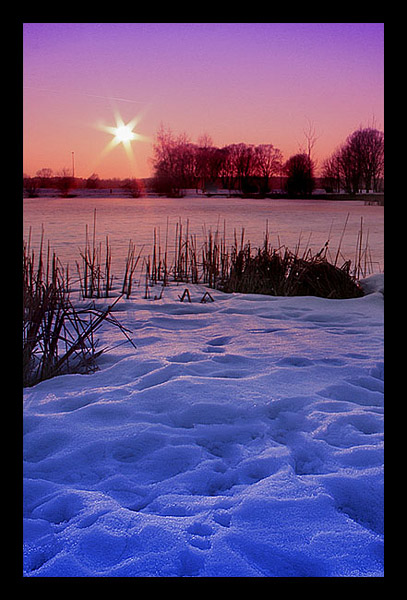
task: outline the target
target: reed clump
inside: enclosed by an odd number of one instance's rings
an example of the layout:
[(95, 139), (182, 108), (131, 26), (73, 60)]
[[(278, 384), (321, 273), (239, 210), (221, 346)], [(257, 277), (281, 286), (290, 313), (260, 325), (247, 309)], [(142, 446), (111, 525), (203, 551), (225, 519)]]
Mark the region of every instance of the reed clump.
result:
[(79, 263), (76, 261), (77, 270), (83, 299), (84, 298), (95, 298), (108, 297), (112, 289), (113, 277), (111, 273), (111, 249), (108, 236), (106, 236), (105, 249), (105, 255), (103, 259), (101, 242), (96, 243), (96, 208), (94, 214), (92, 242), (89, 238), (88, 226), (86, 224), (85, 243), (84, 250), (80, 250), (80, 254), (82, 258), (82, 271)]
[(249, 244), (245, 244), (244, 248), (232, 254), (229, 276), (220, 287), (226, 292), (254, 293), (278, 296), (314, 296), (328, 298), (350, 298), (363, 296), (363, 291), (350, 272), (350, 261), (346, 261), (340, 268), (327, 260), (325, 249), (313, 255), (309, 249), (305, 255), (301, 256), (287, 249), (272, 249), (266, 248), (258, 249), (253, 253)]
[(83, 308), (75, 308), (70, 298), (70, 286), (68, 269), (64, 270), (54, 251), (51, 256), (50, 247), (48, 242), (46, 257), (44, 255), (44, 241), (42, 233), (38, 257), (30, 246), (30, 236), (27, 243), (23, 241), (23, 386), (30, 386), (60, 374), (73, 373), (90, 373), (97, 369), (97, 359), (105, 349), (99, 349), (95, 334), (105, 321), (118, 327), (132, 344), (128, 331), (111, 314), (113, 308), (120, 296), (106, 309), (98, 309), (93, 305)]
[(200, 249), (197, 248), (196, 237), (188, 234), (189, 223), (184, 234), (181, 221), (176, 227), (175, 250), (175, 262), (172, 270), (173, 280), (179, 282), (201, 283), (210, 287), (226, 292), (265, 294), (276, 296), (290, 296), (309, 295), (327, 298), (348, 298), (364, 296), (358, 281), (361, 275), (365, 275), (369, 267), (367, 261), (368, 245), (362, 246), (362, 224), (358, 235), (355, 265), (352, 270), (350, 260), (346, 260), (339, 266), (341, 255), (340, 249), (346, 227), (346, 222), (334, 260), (330, 260), (328, 240), (320, 251), (314, 254), (308, 247), (300, 254), (300, 240), (293, 251), (283, 246), (274, 249), (269, 242), (269, 234), (267, 225), (262, 247), (253, 249), (250, 242), (245, 242), (245, 231), (243, 227), (239, 235), (235, 229), (233, 245), (227, 245), (225, 222), (223, 228), (223, 234), (219, 229), (204, 231), (204, 240)]

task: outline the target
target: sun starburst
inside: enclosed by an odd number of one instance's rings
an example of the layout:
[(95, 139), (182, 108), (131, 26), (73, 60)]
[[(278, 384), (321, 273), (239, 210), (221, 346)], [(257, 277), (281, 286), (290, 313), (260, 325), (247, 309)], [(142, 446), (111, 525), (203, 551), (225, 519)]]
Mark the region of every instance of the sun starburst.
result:
[(148, 138), (134, 131), (140, 119), (139, 116), (135, 116), (126, 124), (117, 110), (114, 116), (115, 116), (116, 126), (99, 125), (99, 129), (112, 135), (113, 137), (107, 144), (103, 150), (101, 158), (104, 156), (120, 144), (123, 145), (128, 158), (132, 165), (134, 162), (134, 156), (132, 146), (132, 142), (141, 141), (146, 141)]

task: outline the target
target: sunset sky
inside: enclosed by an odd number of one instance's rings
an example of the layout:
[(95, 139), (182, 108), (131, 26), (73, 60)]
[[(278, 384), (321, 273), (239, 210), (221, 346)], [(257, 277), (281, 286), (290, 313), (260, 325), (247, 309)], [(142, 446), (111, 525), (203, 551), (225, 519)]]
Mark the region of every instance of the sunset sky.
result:
[[(240, 142), (256, 144), (271, 143), (282, 151), (285, 160), (305, 145), (304, 131), (312, 124), (316, 133), (315, 156), (319, 164), (360, 125), (372, 125), (384, 131), (384, 59), (384, 27), (382, 23), (25, 23), (23, 35), (24, 51), (24, 76), (23, 171), (32, 176), (41, 168), (51, 168), (55, 173), (72, 167), (72, 151), (75, 159), (75, 175), (84, 178), (96, 172), (101, 178), (149, 177), (152, 173), (152, 144), (161, 123), (176, 134), (186, 133), (194, 143), (203, 134), (209, 134), (217, 147)], [(112, 136), (104, 127), (116, 127), (115, 115), (119, 115), (125, 124), (135, 118), (134, 132), (141, 136), (131, 142), (133, 157), (131, 162), (122, 143), (106, 151)]]

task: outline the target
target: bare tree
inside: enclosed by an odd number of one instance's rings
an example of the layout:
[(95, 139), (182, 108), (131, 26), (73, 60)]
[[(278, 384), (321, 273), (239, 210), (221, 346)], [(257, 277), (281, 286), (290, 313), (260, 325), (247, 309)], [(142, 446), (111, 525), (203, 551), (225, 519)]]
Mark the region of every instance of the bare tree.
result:
[(204, 134), (198, 138), (198, 142), (195, 151), (195, 164), (196, 186), (203, 190), (205, 190), (206, 183), (211, 183), (217, 179), (219, 168), (219, 157), (216, 156), (218, 149), (213, 146), (212, 138), (208, 134)]
[(100, 179), (98, 175), (99, 174), (93, 173), (86, 179), (85, 185), (87, 189), (95, 189), (99, 188), (100, 184)]
[(384, 134), (376, 129), (370, 127), (366, 128), (360, 128), (349, 135), (344, 144), (336, 150), (324, 163), (324, 175), (329, 178), (334, 176), (337, 182), (347, 193), (357, 194), (363, 187), (367, 192), (372, 189), (377, 192), (379, 183), (384, 173)]
[(254, 175), (255, 159), (255, 155), (254, 146), (250, 144), (241, 143), (237, 144), (233, 144), (228, 147), (231, 159), (231, 164), (233, 175), (237, 181), (239, 189), (243, 192), (250, 191), (250, 178)]
[(122, 183), (121, 187), (128, 193), (130, 197), (139, 198), (143, 193), (143, 185), (141, 181), (135, 178), (125, 179)]
[(324, 180), (324, 184), (328, 192), (329, 191), (340, 192), (341, 188), (341, 170), (339, 153), (337, 152), (331, 155), (331, 156), (324, 160), (322, 167), (322, 175)]
[[(311, 180), (317, 164), (313, 156), (313, 152), (316, 142), (320, 138), (316, 134), (315, 126), (308, 118), (307, 120), (308, 124), (307, 128), (303, 131), (306, 141), (306, 148), (305, 152), (308, 157), (308, 163), (310, 170), (309, 175), (309, 179)], [(312, 169), (313, 172), (311, 172), (311, 165)]]
[(235, 177), (233, 159), (231, 150), (231, 146), (226, 146), (221, 148), (219, 154), (220, 161), (219, 166), (219, 176), (222, 182), (222, 187), (229, 190), (229, 192), (234, 189), (235, 181)]
[(42, 168), (36, 172), (36, 176), (39, 180), (39, 186), (43, 188), (44, 187), (49, 187), (50, 181), (52, 177), (53, 172), (52, 169), (48, 168)]
[(33, 198), (38, 197), (39, 183), (39, 179), (36, 177), (32, 177), (27, 176), (23, 177), (23, 188), (29, 198)]
[(56, 186), (60, 193), (61, 197), (68, 197), (70, 191), (75, 185), (75, 181), (71, 174), (70, 170), (66, 168), (63, 168), (60, 173), (57, 174), (56, 182)]
[(153, 161), (155, 173), (155, 186), (157, 190), (172, 196), (179, 196), (186, 187), (194, 187), (195, 183), (195, 147), (190, 141), (187, 135), (184, 133), (176, 137), (170, 129), (165, 129), (162, 124), (156, 136), (156, 142), (153, 148), (154, 152), (154, 156)]
[(264, 193), (269, 192), (269, 183), (271, 178), (280, 172), (282, 165), (283, 157), (281, 151), (273, 146), (272, 144), (262, 144), (255, 147), (255, 172), (262, 180), (261, 186)]
[(383, 175), (384, 167), (384, 133), (370, 127), (366, 128), (360, 128), (348, 137), (347, 143), (353, 155), (354, 161), (358, 166), (364, 185), (366, 191), (368, 192), (372, 189), (376, 191), (379, 178)]
[(304, 129), (304, 134), (306, 141), (306, 148), (305, 152), (309, 159), (309, 161), (313, 160), (315, 166), (315, 162), (312, 155), (316, 142), (319, 138), (316, 134), (315, 125), (307, 118), (308, 124), (307, 129)]

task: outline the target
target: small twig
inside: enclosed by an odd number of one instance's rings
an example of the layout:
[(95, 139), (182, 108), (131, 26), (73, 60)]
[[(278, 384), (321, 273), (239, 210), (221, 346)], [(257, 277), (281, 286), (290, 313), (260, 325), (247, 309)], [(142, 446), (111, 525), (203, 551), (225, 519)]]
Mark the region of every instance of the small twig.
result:
[(214, 302), (214, 300), (210, 293), (206, 291), (203, 296), (201, 300), (200, 301), (201, 303), (205, 303), (209, 301), (212, 302)]
[(190, 294), (188, 288), (186, 288), (183, 293), (181, 297), (179, 296), (181, 302), (183, 302), (185, 297), (186, 295), (187, 297), (189, 302), (191, 303), (191, 299)]

